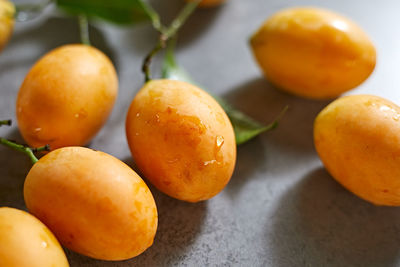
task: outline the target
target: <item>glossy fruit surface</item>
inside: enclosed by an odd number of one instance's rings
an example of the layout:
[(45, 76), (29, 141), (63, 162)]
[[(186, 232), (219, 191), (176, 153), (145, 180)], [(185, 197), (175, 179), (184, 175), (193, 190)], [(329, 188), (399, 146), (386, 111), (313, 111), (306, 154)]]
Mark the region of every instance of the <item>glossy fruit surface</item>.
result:
[(52, 231), (63, 245), (77, 252), (97, 259), (110, 260), (124, 260), (138, 255), (152, 245), (158, 223), (156, 206), (152, 194), (142, 179), (128, 166), (116, 158), (105, 153), (81, 147), (67, 147), (52, 151), (40, 159), (31, 169), (26, 179), (24, 187), (24, 198), (29, 211), (46, 224)]
[(335, 97), (357, 86), (367, 79), (374, 69), (376, 61), (376, 53), (374, 45), (361, 28), (347, 18), (327, 10), (316, 8), (290, 8), (278, 12), (269, 18), (251, 38), (251, 45), (253, 53), (256, 59), (268, 80), (282, 89), (289, 92), (303, 97), (319, 99)]
[(377, 205), (400, 206), (400, 107), (385, 99), (370, 95), (354, 95), (340, 98), (323, 109), (315, 120), (314, 131), (314, 140), (316, 149), (327, 170), (339, 183), (358, 196)]
[(139, 168), (150, 181), (161, 191), (177, 199), (193, 202), (209, 199), (219, 193), (226, 185), (230, 179), (235, 166), (236, 156), (236, 146), (233, 128), (225, 112), (212, 97), (197, 87), (185, 82), (169, 80), (155, 80), (147, 83), (137, 94), (131, 105), (127, 116), (126, 125), (127, 138), (133, 157)]
[(67, 259), (63, 250), (59, 243), (54, 236), (46, 226), (32, 215), (24, 211), (12, 208), (4, 207), (0, 207), (0, 266), (9, 267), (69, 267)]
[(48, 53), (36, 62), (27, 75), (18, 94), (16, 109), (19, 128), (22, 135), (26, 142), (33, 147), (37, 147), (49, 144), (52, 149), (68, 146), (78, 146), (87, 144), (96, 134), (106, 121), (112, 109), (117, 96), (118, 84), (116, 72), (110, 60), (99, 50), (90, 46), (77, 44), (62, 46)]

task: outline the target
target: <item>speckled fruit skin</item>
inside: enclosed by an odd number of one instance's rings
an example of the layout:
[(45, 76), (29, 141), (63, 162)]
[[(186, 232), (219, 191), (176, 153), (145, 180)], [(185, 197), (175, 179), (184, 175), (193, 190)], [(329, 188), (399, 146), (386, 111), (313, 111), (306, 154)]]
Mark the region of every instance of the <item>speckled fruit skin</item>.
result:
[(307, 98), (320, 99), (333, 98), (357, 86), (367, 79), (374, 69), (376, 61), (376, 51), (374, 45), (361, 28), (347, 18), (327, 10), (316, 8), (290, 8), (278, 12), (269, 18), (251, 38), (251, 48), (258, 63), (268, 80), (282, 89), (293, 94)]
[(69, 265), (63, 250), (54, 236), (44, 224), (30, 214), (24, 211), (12, 208), (4, 207), (0, 207), (0, 266), (9, 267), (68, 267)]
[(3, 49), (9, 40), (12, 34), (14, 26), (14, 20), (15, 8), (12, 2), (11, 2), (7, 0), (0, 0), (0, 51), (3, 50)]
[[(200, 0), (199, 7), (204, 7), (206, 8), (211, 7), (215, 7), (220, 5), (224, 3), (225, 2), (227, 1), (225, 0), (202, 0), (201, 2)], [(186, 0), (186, 2), (193, 2), (193, 0)]]
[(316, 149), (327, 170), (339, 183), (358, 196), (377, 205), (400, 206), (400, 107), (385, 99), (370, 95), (353, 95), (337, 99), (320, 112), (315, 121), (314, 130), (314, 140)]
[(134, 171), (121, 161), (105, 153), (81, 147), (68, 147), (55, 150), (42, 157), (31, 169), (26, 179), (24, 187), (24, 198), (29, 211), (47, 225), (63, 245), (81, 254), (98, 259), (107, 260), (123, 260), (137, 256), (151, 246), (156, 232), (158, 220), (156, 206), (152, 195), (146, 184)]
[(175, 198), (186, 201), (195, 202), (208, 199), (216, 195), (224, 188), (231, 178), (234, 169), (236, 158), (236, 148), (234, 132), (231, 124), (225, 112), (213, 98), (202, 90), (188, 83), (170, 80), (155, 80), (149, 82), (138, 92), (129, 109), (126, 121), (126, 131), (128, 143), (135, 161), (147, 179), (161, 191)]
[(33, 147), (37, 147), (47, 144), (53, 149), (68, 146), (81, 146), (89, 142), (101, 128), (107, 119), (113, 107), (118, 92), (118, 82), (115, 70), (110, 60), (100, 51), (94, 47), (78, 44), (63, 46), (51, 51), (37, 61), (27, 75), (19, 91), (17, 100), (16, 109), (19, 128), (22, 135), (26, 142)]

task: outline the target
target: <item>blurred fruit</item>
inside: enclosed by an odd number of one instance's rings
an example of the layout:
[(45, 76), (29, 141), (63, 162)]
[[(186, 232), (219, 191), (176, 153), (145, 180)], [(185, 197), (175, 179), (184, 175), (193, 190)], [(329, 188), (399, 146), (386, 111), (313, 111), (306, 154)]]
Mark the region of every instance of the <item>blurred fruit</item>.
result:
[(14, 24), (14, 20), (15, 8), (13, 3), (7, 0), (0, 0), (0, 51), (4, 48), (11, 36), (13, 31)]

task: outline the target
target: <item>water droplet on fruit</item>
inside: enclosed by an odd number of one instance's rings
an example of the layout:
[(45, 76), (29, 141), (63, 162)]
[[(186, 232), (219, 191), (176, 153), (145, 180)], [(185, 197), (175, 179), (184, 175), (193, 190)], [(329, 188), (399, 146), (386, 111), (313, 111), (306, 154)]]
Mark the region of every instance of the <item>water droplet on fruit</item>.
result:
[(216, 163), (217, 162), (214, 158), (213, 160), (207, 161), (203, 163), (205, 167), (206, 166), (210, 164)]
[(47, 242), (43, 241), (42, 240), (41, 245), (44, 249), (45, 248), (48, 246)]
[(216, 143), (215, 143), (217, 148), (222, 148), (220, 147), (224, 144), (224, 140), (223, 136), (217, 136), (216, 139)]
[(34, 130), (35, 132), (39, 132), (43, 129), (39, 127), (37, 128), (35, 128)]

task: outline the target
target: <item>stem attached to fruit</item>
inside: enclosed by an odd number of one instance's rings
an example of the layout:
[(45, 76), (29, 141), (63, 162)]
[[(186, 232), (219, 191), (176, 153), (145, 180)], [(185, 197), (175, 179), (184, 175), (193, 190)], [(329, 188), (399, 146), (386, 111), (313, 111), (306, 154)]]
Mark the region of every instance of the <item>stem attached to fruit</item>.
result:
[(153, 57), (161, 50), (166, 47), (166, 44), (170, 38), (174, 37), (179, 30), (196, 8), (201, 0), (195, 0), (185, 5), (178, 15), (172, 22), (168, 28), (165, 28), (160, 25), (156, 24), (156, 26), (154, 26), (154, 20), (153, 22), (153, 26), (156, 30), (160, 31), (160, 36), (158, 42), (154, 48), (148, 53), (143, 62), (142, 69), (145, 76), (145, 82), (151, 81), (150, 70), (150, 65)]
[(13, 141), (5, 139), (0, 137), (0, 144), (9, 147), (13, 149), (21, 152), (27, 155), (31, 160), (34, 165), (38, 160), (38, 159), (34, 154), (34, 153), (44, 151), (50, 151), (50, 149), (49, 145), (46, 145), (42, 147), (36, 148), (32, 148), (24, 145), (18, 144)]
[[(21, 152), (27, 155), (31, 160), (34, 165), (38, 160), (34, 153), (44, 151), (50, 151), (50, 147), (51, 146), (47, 145), (37, 148), (32, 148), (25, 145), (17, 144), (16, 142), (0, 137), (0, 144)], [(0, 120), (0, 126), (2, 125), (6, 125), (10, 126), (12, 122), (11, 120)]]
[(82, 14), (78, 16), (80, 31), (80, 36), (82, 44), (89, 45), (89, 46), (91, 45), (90, 41), (89, 28), (89, 24), (88, 20), (86, 16)]

